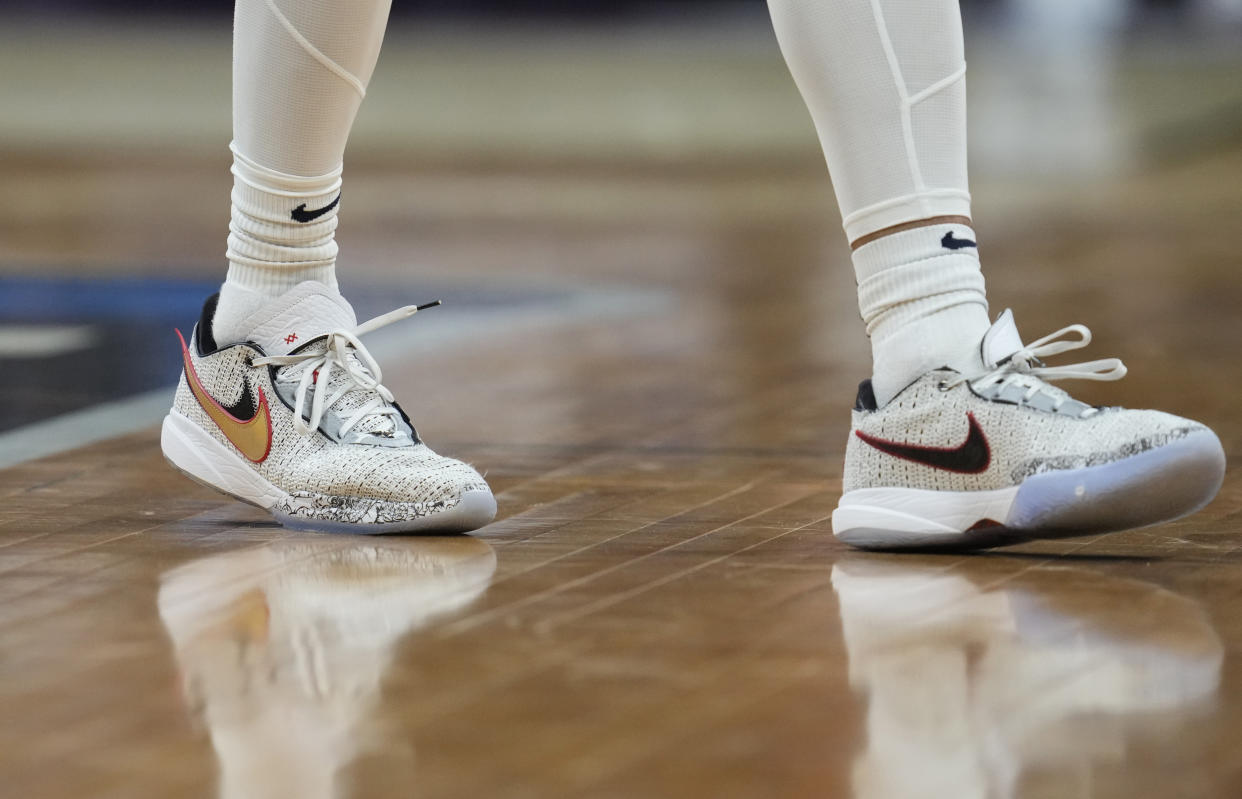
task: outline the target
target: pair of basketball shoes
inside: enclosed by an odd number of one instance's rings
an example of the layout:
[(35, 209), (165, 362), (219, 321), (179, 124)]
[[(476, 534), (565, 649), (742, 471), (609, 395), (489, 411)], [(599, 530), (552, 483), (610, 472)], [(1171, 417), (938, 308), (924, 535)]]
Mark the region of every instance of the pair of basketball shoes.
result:
[[(846, 452), (843, 495), (833, 517), (833, 531), (845, 542), (864, 548), (982, 546), (1148, 525), (1177, 518), (1206, 506), (1222, 485), (1225, 457), (1217, 436), (1202, 424), (1161, 412), (1088, 406), (1047, 381), (1060, 378), (1119, 379), (1126, 370), (1115, 358), (1068, 366), (1046, 366), (1041, 358), (1086, 346), (1091, 333), (1078, 324), (1026, 345), (1020, 339), (1011, 312), (1004, 312), (979, 343), (984, 368), (972, 375), (943, 368), (926, 373), (880, 408), (867, 381), (860, 386)], [(497, 504), (484, 478), (469, 465), (432, 452), (381, 381), (381, 370), (359, 337), (418, 311), (410, 305), (359, 325), (350, 304), (323, 284), (307, 281), (272, 301), (247, 320), (247, 341), (216, 344), (211, 324), (217, 298), (209, 299), (188, 343), (183, 338), (184, 371), (162, 430), (162, 450), (172, 465), (197, 481), (265, 509), (288, 527), (349, 533), (460, 532), (478, 528), (493, 519)]]

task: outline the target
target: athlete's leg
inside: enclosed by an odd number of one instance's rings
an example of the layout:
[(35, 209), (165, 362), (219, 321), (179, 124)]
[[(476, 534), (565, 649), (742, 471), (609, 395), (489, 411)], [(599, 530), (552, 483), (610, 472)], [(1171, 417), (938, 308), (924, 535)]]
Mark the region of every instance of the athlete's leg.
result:
[(978, 342), (988, 326), (987, 307), (970, 218), (970, 198), (967, 186), (963, 42), (957, 0), (769, 0), (779, 42), (819, 132), (851, 247), (859, 286), (859, 305), (873, 346), (875, 391), (881, 405), (928, 369), (946, 365), (962, 368), (977, 365)]
[(305, 280), (317, 280), (335, 289), (336, 230), (343, 156), (348, 136), (377, 60), (392, 0), (236, 0), (235, 13), (233, 85), (234, 152), (232, 207), (228, 249), (229, 269), (213, 325), (220, 344), (238, 340), (248, 332), (240, 327), (259, 306)]
[(338, 292), (335, 275), (335, 234), (343, 151), (378, 54), (391, 0), (237, 0), (234, 71), (234, 190), (228, 252), (230, 272), (220, 294), (209, 298), (189, 342), (183, 342), (184, 372), (162, 430), (161, 445), (167, 460), (194, 479), (269, 511), (287, 526), (359, 533), (472, 530), (491, 520), (497, 503), (483, 478), (469, 465), (436, 454), (422, 442), (409, 417), (380, 382), (380, 368), (358, 337), (419, 311), (411, 305), (359, 325), (351, 306)]
[(967, 190), (963, 45), (957, 0), (769, 0), (779, 39), (821, 137), (853, 252), (861, 312), (872, 340), (874, 378), (860, 386), (844, 466), (842, 499), (833, 517), (834, 532), (848, 542), (871, 547), (978, 545), (1151, 524), (1193, 512), (1215, 496), (1224, 474), (1224, 453), (1218, 438), (1204, 425), (1163, 413), (1089, 407), (1046, 381), (1066, 378), (1119, 379), (1126, 370), (1116, 358), (1049, 368), (1041, 358), (1083, 346), (1091, 339), (1086, 328), (1075, 326), (1025, 345), (1009, 312), (989, 326)]

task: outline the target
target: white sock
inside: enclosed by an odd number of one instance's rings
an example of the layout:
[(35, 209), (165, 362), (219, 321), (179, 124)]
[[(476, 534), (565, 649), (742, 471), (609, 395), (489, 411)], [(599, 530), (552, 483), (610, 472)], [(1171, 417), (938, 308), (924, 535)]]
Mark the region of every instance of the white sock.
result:
[(229, 270), (213, 322), (217, 343), (230, 343), (246, 333), (235, 327), (253, 312), (258, 298), (275, 298), (302, 281), (315, 280), (335, 288), (336, 231), (344, 148), (378, 56), (392, 0), (235, 0), (233, 92), (234, 140), (232, 144), (234, 185), (228, 250)]
[[(966, 342), (973, 352), (987, 328), (987, 307), (976, 249), (941, 247), (939, 241), (950, 229), (958, 239), (976, 240), (969, 226), (970, 204), (966, 164), (965, 67), (958, 0), (768, 0), (778, 39), (819, 133), (849, 240), (858, 246), (853, 259), (860, 284), (860, 309), (872, 337), (876, 399), (882, 404), (927, 369), (968, 360)], [(888, 229), (939, 218), (952, 223), (883, 236)]]
[(983, 370), (980, 342), (990, 323), (973, 229), (963, 224), (935, 224), (886, 235), (858, 248), (853, 254), (860, 309), (871, 343), (873, 358), (872, 388), (881, 407), (923, 373), (946, 365), (968, 375)]

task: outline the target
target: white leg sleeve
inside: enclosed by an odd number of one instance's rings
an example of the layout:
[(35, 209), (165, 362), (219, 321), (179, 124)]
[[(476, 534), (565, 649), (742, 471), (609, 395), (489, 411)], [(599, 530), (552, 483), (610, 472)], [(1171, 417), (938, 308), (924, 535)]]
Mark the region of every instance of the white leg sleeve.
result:
[(233, 67), (234, 183), (228, 253), (230, 268), (216, 319), (218, 333), (227, 341), (229, 321), (241, 321), (264, 297), (277, 296), (303, 280), (318, 280), (335, 287), (336, 230), (343, 155), (348, 136), (376, 63), (392, 0), (236, 0)]
[(941, 216), (970, 216), (966, 160), (965, 68), (958, 0), (770, 0), (769, 5), (780, 46), (813, 118), (827, 160), (849, 241), (901, 223)]
[(234, 146), (247, 158), (267, 169), (302, 177), (324, 176), (340, 168), (348, 136), (378, 58), (392, 0), (236, 0), (235, 11), (233, 88)]

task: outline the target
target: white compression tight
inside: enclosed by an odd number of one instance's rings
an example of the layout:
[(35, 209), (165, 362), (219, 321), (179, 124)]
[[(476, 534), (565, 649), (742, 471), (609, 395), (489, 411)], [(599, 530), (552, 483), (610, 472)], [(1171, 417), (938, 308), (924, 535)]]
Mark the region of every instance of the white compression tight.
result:
[(245, 332), (233, 329), (263, 302), (306, 280), (317, 280), (335, 288), (336, 231), (344, 148), (379, 55), (392, 0), (236, 0), (233, 71), (234, 183), (228, 251), (230, 266), (215, 320), (217, 341), (225, 342)]
[(768, 0), (781, 49), (811, 113), (825, 153), (847, 236), (853, 245), (861, 313), (872, 341), (874, 389), (881, 405), (928, 369), (946, 365), (963, 370), (979, 367), (977, 349), (988, 322), (986, 298), (970, 216), (966, 161), (965, 65), (958, 0)]

